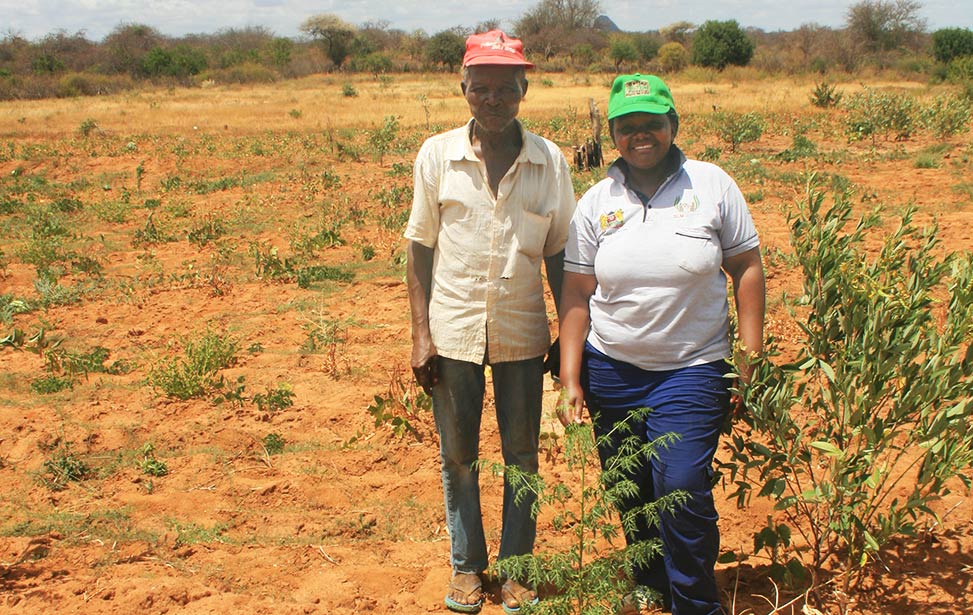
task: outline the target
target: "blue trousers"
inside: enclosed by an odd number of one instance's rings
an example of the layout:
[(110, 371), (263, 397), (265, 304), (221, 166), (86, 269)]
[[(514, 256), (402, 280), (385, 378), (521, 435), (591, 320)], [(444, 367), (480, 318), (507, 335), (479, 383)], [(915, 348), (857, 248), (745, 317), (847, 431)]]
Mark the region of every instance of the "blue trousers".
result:
[[(689, 498), (683, 506), (662, 516), (658, 528), (642, 522), (626, 536), (628, 544), (661, 537), (664, 556), (662, 562), (653, 562), (646, 568), (633, 571), (636, 583), (659, 591), (675, 615), (717, 615), (722, 613), (714, 571), (719, 549), (719, 533), (712, 491), (713, 477), (712, 465), (721, 429), (729, 407), (729, 379), (723, 376), (731, 369), (724, 360), (670, 371), (649, 372), (627, 363), (611, 359), (588, 345), (585, 350), (586, 384), (586, 402), (593, 419), (596, 436), (600, 438), (622, 420), (630, 425), (631, 433), (617, 433), (598, 449), (603, 466), (617, 453), (621, 440), (634, 434), (645, 444), (670, 432), (680, 437), (629, 475), (639, 488), (638, 498), (620, 503), (620, 513), (677, 490), (685, 491)], [(646, 407), (652, 410), (642, 419), (632, 418), (631, 411)]]
[[(488, 567), (488, 560), (481, 513), (478, 473), (473, 464), (479, 457), (479, 439), (485, 384), (484, 365), (439, 357), (439, 382), (432, 390), (434, 418), (439, 436), (446, 517), (451, 543), (451, 563), (454, 571), (464, 573), (480, 573)], [(495, 403), (504, 465), (517, 466), (528, 473), (538, 472), (538, 444), (542, 403), (543, 357), (533, 359), (492, 364)], [(525, 497), (515, 504), (516, 490), (505, 480), (499, 558), (532, 553), (536, 534), (536, 521), (530, 513), (535, 497)]]

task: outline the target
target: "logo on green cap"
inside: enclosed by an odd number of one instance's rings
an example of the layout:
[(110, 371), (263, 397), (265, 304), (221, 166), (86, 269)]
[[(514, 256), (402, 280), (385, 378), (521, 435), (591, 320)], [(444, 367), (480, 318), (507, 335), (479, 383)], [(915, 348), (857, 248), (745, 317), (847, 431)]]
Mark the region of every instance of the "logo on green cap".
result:
[(649, 96), (652, 94), (651, 85), (649, 81), (645, 80), (633, 80), (624, 84), (624, 97)]

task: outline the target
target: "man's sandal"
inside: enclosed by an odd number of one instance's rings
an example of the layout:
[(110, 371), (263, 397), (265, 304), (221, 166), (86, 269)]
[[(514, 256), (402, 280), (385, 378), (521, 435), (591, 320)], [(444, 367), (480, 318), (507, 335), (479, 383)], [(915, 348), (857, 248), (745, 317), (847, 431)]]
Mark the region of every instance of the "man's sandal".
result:
[(501, 599), (503, 611), (508, 615), (515, 615), (520, 613), (522, 604), (527, 604), (534, 605), (538, 603), (539, 599), (535, 591), (525, 587), (513, 579), (507, 579), (503, 584), (501, 590)]
[[(462, 613), (475, 613), (479, 612), (483, 604), (482, 583), (478, 575), (470, 573), (454, 573), (450, 581), (449, 590), (444, 601), (447, 608), (452, 611)], [(476, 581), (468, 588), (456, 581), (461, 577), (475, 577)], [(461, 601), (453, 598), (454, 595), (461, 597)]]

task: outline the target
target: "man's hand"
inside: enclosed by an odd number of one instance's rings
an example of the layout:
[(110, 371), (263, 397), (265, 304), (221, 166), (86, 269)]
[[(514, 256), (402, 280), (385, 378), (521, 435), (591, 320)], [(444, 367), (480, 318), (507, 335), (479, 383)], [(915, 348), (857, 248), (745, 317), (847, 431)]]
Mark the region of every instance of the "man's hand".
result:
[(418, 366), (413, 365), (412, 369), (417, 383), (427, 395), (432, 395), (432, 389), (439, 381), (438, 367), (439, 363), (439, 355), (434, 355), (427, 360), (422, 364)]

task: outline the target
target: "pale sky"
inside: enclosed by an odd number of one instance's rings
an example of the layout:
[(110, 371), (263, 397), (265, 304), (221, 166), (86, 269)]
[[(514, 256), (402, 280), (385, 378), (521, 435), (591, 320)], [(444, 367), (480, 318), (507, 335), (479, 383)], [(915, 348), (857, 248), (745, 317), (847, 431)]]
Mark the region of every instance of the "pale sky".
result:
[[(491, 0), (487, 2), (394, 0), (71, 0), (0, 0), (0, 37), (13, 33), (34, 40), (61, 29), (71, 34), (82, 30), (90, 40), (99, 41), (121, 23), (147, 24), (167, 36), (180, 36), (191, 33), (212, 34), (222, 29), (264, 26), (278, 36), (299, 37), (298, 26), (309, 16), (320, 13), (333, 13), (356, 26), (371, 21), (386, 20), (391, 28), (409, 31), (421, 29), (430, 34), (455, 26), (472, 27), (485, 20), (496, 19), (507, 29), (537, 1)], [(688, 21), (698, 25), (706, 21), (735, 19), (743, 27), (757, 27), (766, 31), (793, 30), (806, 23), (839, 28), (845, 25), (848, 8), (858, 0), (732, 0), (721, 2), (705, 2), (696, 0), (616, 1), (601, 0), (602, 11), (624, 31), (655, 30), (678, 21)], [(973, 28), (973, 0), (919, 0), (928, 31), (949, 27)]]

